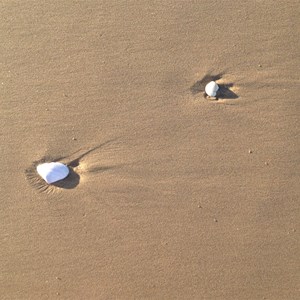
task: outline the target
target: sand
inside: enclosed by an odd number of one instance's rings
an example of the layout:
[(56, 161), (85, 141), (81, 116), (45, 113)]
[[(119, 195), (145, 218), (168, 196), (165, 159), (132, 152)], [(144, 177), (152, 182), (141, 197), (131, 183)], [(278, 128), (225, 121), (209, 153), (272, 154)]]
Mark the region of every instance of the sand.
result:
[[(0, 5), (1, 62), (0, 67), (0, 126), (1, 130), (0, 213), (0, 281), (1, 299), (299, 299), (299, 81), (299, 1), (127, 1), (123, 0), (105, 1), (13, 1), (3, 0)], [(48, 187), (36, 176), (35, 167), (39, 161), (56, 160), (69, 164), (73, 174), (66, 182)], [(205, 82), (214, 77), (224, 91), (217, 101), (205, 99), (203, 93)]]

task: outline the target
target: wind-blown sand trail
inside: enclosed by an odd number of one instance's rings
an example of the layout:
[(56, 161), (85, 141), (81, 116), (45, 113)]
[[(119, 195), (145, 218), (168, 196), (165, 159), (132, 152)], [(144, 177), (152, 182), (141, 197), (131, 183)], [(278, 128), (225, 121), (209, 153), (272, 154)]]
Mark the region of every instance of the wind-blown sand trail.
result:
[[(9, 299), (260, 299), (299, 299), (299, 73), (299, 1), (145, 1), (116, 0), (112, 1), (71, 1), (3, 0), (0, 4), (0, 164), (0, 299)], [(64, 181), (48, 186), (35, 173), (36, 163), (49, 160), (63, 161), (71, 168), (71, 175)], [(204, 86), (214, 78), (222, 87), (218, 102), (203, 98)]]

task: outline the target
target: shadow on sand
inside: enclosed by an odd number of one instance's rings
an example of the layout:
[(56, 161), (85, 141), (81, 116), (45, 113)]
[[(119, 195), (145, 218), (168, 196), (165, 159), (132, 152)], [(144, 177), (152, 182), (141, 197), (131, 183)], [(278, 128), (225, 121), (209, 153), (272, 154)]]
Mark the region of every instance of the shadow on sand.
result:
[[(81, 154), (77, 154), (80, 150), (70, 155), (56, 158), (46, 156), (39, 160), (34, 162), (29, 168), (24, 171), (28, 180), (33, 187), (41, 192), (50, 192), (54, 191), (53, 188), (68, 189), (74, 189), (79, 185), (80, 181), (80, 175), (73, 169), (79, 166), (81, 160), (86, 156), (92, 152), (116, 140), (117, 139), (110, 140), (88, 150)], [(69, 170), (69, 173), (67, 177), (59, 181), (55, 182), (51, 184), (48, 184), (37, 174), (36, 169), (37, 165), (43, 163), (52, 161), (61, 162), (68, 166)], [(117, 166), (97, 166), (92, 168), (87, 172), (98, 173), (103, 172), (112, 169)]]
[[(205, 98), (207, 96), (205, 92), (205, 86), (211, 81), (216, 81), (220, 79), (221, 79), (224, 74), (225, 73), (221, 73), (214, 75), (210, 74), (206, 74), (202, 79), (196, 82), (190, 87), (190, 91), (191, 91), (193, 95), (195, 95), (202, 92)], [(234, 84), (233, 83), (221, 84), (218, 83), (219, 87), (219, 89), (217, 93), (217, 99), (237, 99), (238, 95), (233, 92), (230, 88), (234, 86)]]
[[(98, 149), (101, 148), (115, 140), (111, 140), (106, 142), (105, 142), (83, 153), (70, 161), (66, 163), (69, 169), (69, 175), (64, 179), (56, 182), (52, 184), (53, 186), (64, 189), (72, 189), (76, 187), (79, 184), (80, 180), (80, 175), (73, 170), (73, 168), (75, 168), (79, 166), (80, 162), (84, 157)], [(100, 166), (92, 169), (91, 172), (102, 172), (110, 169), (114, 167), (112, 166)], [(70, 159), (68, 155), (67, 157), (62, 157), (55, 160), (57, 161), (65, 159)]]
[(58, 181), (54, 183), (52, 183), (52, 185), (58, 188), (67, 189), (74, 189), (79, 184), (80, 180), (80, 175), (73, 170), (73, 168), (69, 167), (69, 174), (65, 179)]

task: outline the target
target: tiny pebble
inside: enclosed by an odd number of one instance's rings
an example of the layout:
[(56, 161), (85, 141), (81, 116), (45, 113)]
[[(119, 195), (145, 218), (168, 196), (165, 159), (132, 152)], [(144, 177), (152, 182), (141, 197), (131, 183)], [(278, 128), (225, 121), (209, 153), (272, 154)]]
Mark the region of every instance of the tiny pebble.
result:
[(219, 221), (215, 218), (214, 217), (214, 222), (218, 222)]
[(77, 139), (74, 137), (72, 137), (72, 140), (76, 141)]
[(198, 208), (202, 208), (202, 206), (200, 205), (198, 205)]
[(250, 148), (248, 152), (250, 153), (248, 154), (250, 154), (254, 153), (253, 152)]
[(267, 162), (265, 162), (265, 165), (269, 165), (269, 163)]

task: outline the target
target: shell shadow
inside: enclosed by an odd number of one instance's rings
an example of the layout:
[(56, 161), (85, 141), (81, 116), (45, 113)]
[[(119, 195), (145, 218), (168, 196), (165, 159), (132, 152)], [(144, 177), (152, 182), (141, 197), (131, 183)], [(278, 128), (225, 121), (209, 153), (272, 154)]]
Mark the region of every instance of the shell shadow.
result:
[[(26, 177), (31, 185), (40, 192), (44, 192), (48, 193), (55, 192), (56, 188), (61, 189), (74, 189), (79, 185), (80, 181), (80, 176), (74, 169), (79, 166), (81, 160), (86, 156), (97, 149), (101, 148), (115, 140), (109, 140), (81, 154), (76, 156), (76, 153), (80, 152), (81, 150), (75, 152), (70, 155), (66, 156), (58, 157), (54, 158), (49, 156), (46, 156), (39, 160), (34, 162), (29, 168), (25, 170)], [(37, 174), (36, 169), (37, 165), (43, 163), (52, 161), (65, 163), (69, 169), (69, 173), (67, 177), (59, 181), (55, 182), (51, 184), (48, 184)], [(106, 171), (116, 167), (117, 166), (100, 166), (92, 168), (89, 172), (93, 172), (97, 173)]]
[(197, 94), (205, 91), (205, 86), (211, 81), (216, 81), (220, 79), (221, 79), (224, 74), (225, 73), (221, 73), (214, 75), (208, 73), (200, 80), (199, 80), (193, 84), (190, 88), (190, 90), (194, 96), (195, 95)]
[(62, 180), (61, 180), (51, 184), (57, 188), (68, 189), (73, 189), (77, 187), (80, 182), (80, 175), (73, 170), (74, 169), (68, 166), (69, 170), (69, 174), (67, 177)]
[(234, 84), (232, 83), (228, 83), (226, 84), (217, 84), (219, 85), (219, 89), (217, 93), (217, 98), (220, 99), (236, 99), (240, 97), (230, 89), (230, 88), (234, 86)]
[(40, 192), (52, 193), (55, 192), (56, 188), (67, 189), (74, 189), (79, 184), (80, 180), (80, 175), (74, 171), (72, 167), (68, 166), (69, 170), (69, 173), (67, 177), (61, 180), (51, 184), (47, 184), (38, 174), (36, 170), (37, 165), (48, 162), (55, 161), (59, 161), (59, 159), (54, 159), (48, 156), (46, 156), (39, 160), (34, 162), (29, 168), (25, 170), (25, 174), (27, 179), (33, 188), (34, 188)]
[[(195, 95), (199, 93), (203, 93), (204, 98), (205, 97), (207, 96), (205, 92), (205, 86), (211, 81), (216, 81), (222, 78), (224, 74), (225, 73), (220, 73), (213, 75), (209, 73), (208, 73), (200, 80), (196, 82), (190, 87), (190, 91), (191, 91), (193, 95)], [(219, 88), (219, 89), (217, 93), (217, 99), (237, 99), (239, 96), (230, 89), (230, 88), (234, 86), (234, 84), (233, 83), (219, 84), (218, 82)]]

